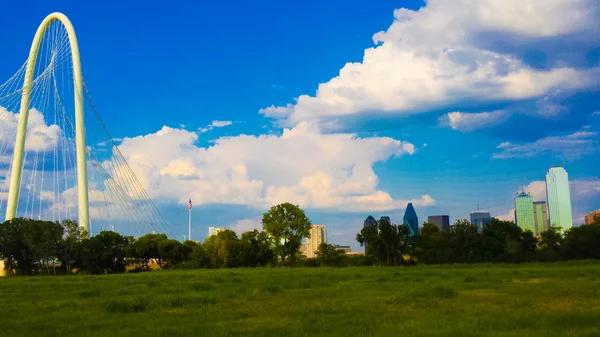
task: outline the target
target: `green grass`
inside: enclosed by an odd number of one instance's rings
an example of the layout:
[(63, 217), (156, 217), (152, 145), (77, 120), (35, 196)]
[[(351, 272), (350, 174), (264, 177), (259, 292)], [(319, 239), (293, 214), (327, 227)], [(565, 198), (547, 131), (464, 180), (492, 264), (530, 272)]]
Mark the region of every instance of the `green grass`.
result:
[(175, 271), (157, 271), (148, 273), (90, 276), (0, 278), (0, 336), (347, 336), (600, 336), (600, 263), (591, 261), (552, 264), (424, 266), (397, 268), (367, 267), (362, 268), (248, 269)]

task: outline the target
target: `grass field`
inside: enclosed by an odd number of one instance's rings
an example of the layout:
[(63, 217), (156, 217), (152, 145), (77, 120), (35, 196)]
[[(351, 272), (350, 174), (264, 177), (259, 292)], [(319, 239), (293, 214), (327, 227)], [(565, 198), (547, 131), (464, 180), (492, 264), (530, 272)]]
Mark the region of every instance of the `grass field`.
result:
[(293, 269), (253, 269), (158, 271), (148, 273), (92, 276), (42, 277), (16, 277), (0, 279), (0, 336), (250, 336), (600, 336), (600, 262), (581, 262), (548, 264), (428, 266), (397, 268), (370, 267), (335, 269), (315, 268)]

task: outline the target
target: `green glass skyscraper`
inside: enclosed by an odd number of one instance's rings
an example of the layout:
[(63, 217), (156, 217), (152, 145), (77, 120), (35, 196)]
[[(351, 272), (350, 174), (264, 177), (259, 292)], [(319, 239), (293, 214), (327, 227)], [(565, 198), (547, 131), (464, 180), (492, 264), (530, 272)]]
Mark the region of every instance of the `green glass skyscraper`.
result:
[(546, 175), (546, 185), (550, 224), (552, 226), (558, 226), (565, 230), (572, 228), (573, 224), (572, 215), (569, 184), (568, 179), (568, 175), (564, 168), (556, 166), (551, 167)]
[(533, 202), (533, 198), (528, 194), (524, 192), (520, 192), (515, 199), (515, 219), (518, 226), (524, 231), (528, 230), (536, 234), (535, 223)]

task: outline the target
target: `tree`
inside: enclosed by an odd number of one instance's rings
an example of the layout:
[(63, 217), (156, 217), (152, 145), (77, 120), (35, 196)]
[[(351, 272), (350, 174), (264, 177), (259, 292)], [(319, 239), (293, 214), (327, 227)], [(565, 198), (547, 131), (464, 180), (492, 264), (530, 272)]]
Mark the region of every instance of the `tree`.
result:
[(127, 237), (111, 231), (102, 231), (96, 235), (83, 241), (82, 268), (88, 272), (93, 274), (112, 273), (116, 273), (125, 272), (126, 268), (126, 264), (125, 259), (129, 256), (128, 252), (130, 251), (129, 247), (133, 244), (134, 240), (132, 237)]
[(64, 231), (64, 236), (60, 250), (59, 258), (64, 268), (68, 274), (75, 268), (80, 268), (83, 249), (82, 241), (88, 238), (88, 234), (86, 230), (79, 225), (77, 221), (67, 220), (63, 220), (61, 224)]
[(162, 242), (169, 239), (165, 234), (155, 234), (149, 233), (137, 239), (134, 243), (132, 247), (132, 252), (142, 263), (146, 270), (149, 270), (149, 262), (154, 259), (161, 267), (163, 263), (160, 250), (159, 248)]
[(62, 227), (58, 222), (33, 220), (29, 219), (23, 223), (23, 238), (29, 252), (33, 261), (38, 264), (41, 268), (45, 268), (47, 272), (49, 271), (48, 262), (52, 261), (54, 266), (55, 258), (59, 255), (59, 251), (64, 231)]
[(172, 267), (184, 261), (184, 252), (185, 246), (180, 242), (176, 240), (172, 239), (165, 239), (160, 241), (159, 242), (159, 253), (161, 265), (161, 268), (167, 268)]
[(541, 238), (539, 246), (540, 248), (539, 253), (541, 261), (556, 261), (561, 258), (560, 253), (563, 240), (560, 227), (552, 226), (549, 230), (544, 231), (540, 234)]
[(459, 219), (450, 227), (451, 244), (454, 250), (454, 262), (465, 263), (474, 262), (477, 255), (480, 252), (477, 246), (479, 243), (479, 236), (477, 231), (477, 227), (466, 220)]
[(338, 250), (333, 245), (326, 243), (321, 243), (316, 251), (316, 259), (319, 266), (341, 266), (345, 253), (343, 250)]
[(5, 269), (9, 271), (15, 270), (17, 275), (30, 275), (34, 268), (33, 263), (33, 259), (26, 244), (23, 231), (25, 222), (29, 220), (21, 218), (16, 218), (5, 222), (0, 225), (0, 254), (2, 258), (6, 260)]
[(240, 244), (241, 244), (240, 250), (241, 254), (240, 259), (242, 265), (248, 267), (265, 266), (273, 262), (274, 254), (270, 244), (268, 235), (266, 232), (255, 229), (252, 231), (244, 232), (242, 235)]
[(228, 268), (240, 266), (240, 241), (235, 232), (231, 230), (224, 230), (207, 238), (202, 246), (207, 257), (210, 263), (210, 266), (214, 268)]
[(518, 251), (519, 249), (519, 256), (518, 261), (534, 261), (536, 258), (536, 254), (537, 250), (538, 240), (531, 231), (527, 230), (522, 233), (522, 238), (519, 244)]
[(564, 257), (568, 259), (600, 259), (600, 222), (597, 217), (594, 223), (571, 228), (566, 231), (562, 247)]
[(511, 221), (504, 221), (496, 219), (492, 219), (484, 228), (481, 235), (482, 259), (486, 262), (505, 262), (518, 260), (519, 250), (519, 243), (522, 239), (523, 230)]
[(356, 239), (362, 246), (366, 246), (366, 255), (376, 261), (381, 265), (400, 265), (403, 261), (403, 256), (410, 253), (411, 240), (409, 235), (410, 229), (404, 225), (393, 225), (386, 218), (377, 222), (377, 226), (368, 226), (362, 228)]
[(285, 265), (288, 258), (291, 263), (295, 262), (297, 252), (301, 246), (303, 238), (310, 236), (310, 230), (312, 225), (302, 209), (295, 205), (288, 203), (284, 203), (272, 207), (269, 211), (263, 214), (262, 223), (264, 230), (270, 235), (275, 254), (280, 258), (282, 264)]

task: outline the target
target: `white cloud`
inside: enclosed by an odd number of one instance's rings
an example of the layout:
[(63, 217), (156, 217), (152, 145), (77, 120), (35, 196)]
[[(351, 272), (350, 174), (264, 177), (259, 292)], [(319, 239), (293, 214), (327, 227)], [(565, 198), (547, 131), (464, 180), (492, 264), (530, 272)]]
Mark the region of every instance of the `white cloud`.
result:
[(307, 208), (322, 208), (352, 210), (383, 210), (404, 207), (408, 201), (421, 206), (434, 204), (434, 200), (428, 195), (411, 200), (396, 200), (388, 193), (378, 189), (378, 178), (373, 169), (373, 163), (416, 152), (413, 144), (385, 137), (359, 138), (353, 134), (322, 134), (318, 126), (307, 123), (301, 123), (294, 128), (284, 129), (282, 135), (272, 135), (224, 137), (217, 139), (211, 147), (206, 148), (194, 146), (199, 135), (189, 131), (165, 127), (156, 133), (138, 137), (124, 139), (119, 148), (146, 190), (154, 198), (169, 198), (184, 204), (190, 198), (197, 204), (220, 203), (249, 205), (261, 208), (265, 208), (281, 202), (291, 202)]
[(207, 126), (203, 128), (199, 128), (198, 131), (201, 133), (207, 132), (212, 130), (215, 128), (219, 128), (228, 126), (232, 125), (233, 122), (232, 121), (228, 121), (214, 120), (212, 123)]
[(592, 116), (596, 115), (600, 115), (600, 111), (596, 111), (592, 113)]
[(455, 130), (464, 131), (470, 131), (494, 125), (504, 121), (509, 117), (509, 113), (500, 109), (499, 111), (475, 113), (451, 112), (443, 116), (439, 119), (440, 125), (447, 125)]
[(245, 232), (254, 230), (255, 229), (262, 230), (262, 220), (259, 218), (251, 218), (249, 219), (245, 219), (238, 221), (235, 223), (229, 226), (229, 230), (230, 229), (234, 231), (240, 236)]
[(577, 69), (562, 65), (554, 69), (540, 70), (529, 67), (515, 56), (487, 49), (478, 43), (478, 35), (493, 32), (506, 36), (518, 36), (523, 38), (562, 37), (589, 30), (597, 30), (596, 5), (590, 0), (531, 0), (525, 2), (521, 0), (431, 0), (418, 11), (399, 9), (394, 12), (395, 21), (386, 31), (375, 34), (373, 41), (379, 45), (365, 50), (362, 62), (346, 64), (335, 78), (319, 85), (316, 96), (302, 95), (294, 103), (283, 106), (272, 106), (259, 111), (266, 116), (278, 119), (282, 125), (290, 126), (306, 120), (334, 120), (340, 116), (377, 111), (391, 113), (411, 114), (443, 107), (463, 100), (478, 101), (518, 100), (541, 97), (559, 87), (563, 91), (584, 89), (595, 83), (596, 69)]
[[(41, 151), (54, 149), (59, 139), (63, 136), (63, 132), (58, 125), (52, 124), (48, 125), (45, 120), (44, 115), (33, 107), (29, 112), (27, 127), (27, 133), (25, 143), (25, 151)], [(0, 106), (0, 130), (3, 130), (0, 134), (0, 144), (4, 144), (5, 148), (13, 149), (16, 137), (16, 131), (20, 116), (20, 113), (12, 113), (5, 108)]]
[(504, 221), (515, 221), (515, 209), (513, 208), (505, 214), (504, 215), (494, 216), (498, 219)]
[(496, 147), (502, 151), (493, 155), (493, 158), (521, 158), (532, 157), (543, 154), (551, 154), (558, 155), (564, 158), (571, 159), (577, 159), (587, 154), (597, 151), (598, 140), (596, 139), (597, 133), (588, 131), (581, 131), (565, 136), (551, 136), (540, 139), (534, 142), (522, 144), (515, 144), (508, 142), (504, 142)]

